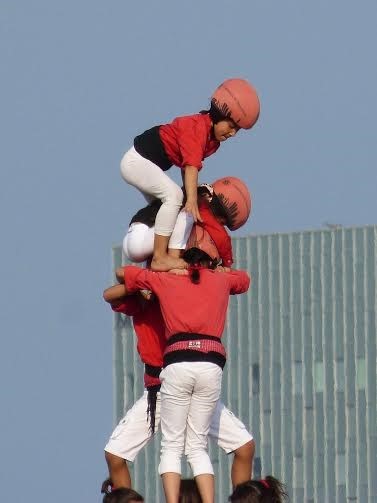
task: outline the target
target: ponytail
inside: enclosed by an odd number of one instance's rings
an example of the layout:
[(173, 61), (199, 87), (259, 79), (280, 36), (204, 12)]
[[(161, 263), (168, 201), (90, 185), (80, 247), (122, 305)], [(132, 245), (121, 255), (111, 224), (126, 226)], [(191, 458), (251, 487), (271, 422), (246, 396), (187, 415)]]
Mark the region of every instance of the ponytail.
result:
[(190, 265), (188, 269), (190, 280), (191, 278), (192, 283), (197, 284), (201, 283), (200, 282), (200, 269), (202, 268), (201, 266), (197, 264), (192, 264), (194, 265)]
[(200, 249), (196, 247), (192, 247), (185, 251), (183, 255), (183, 259), (189, 264), (188, 270), (189, 276), (192, 282), (196, 284), (200, 283), (200, 270), (205, 269), (215, 269), (219, 263), (217, 259), (212, 259), (207, 253)]

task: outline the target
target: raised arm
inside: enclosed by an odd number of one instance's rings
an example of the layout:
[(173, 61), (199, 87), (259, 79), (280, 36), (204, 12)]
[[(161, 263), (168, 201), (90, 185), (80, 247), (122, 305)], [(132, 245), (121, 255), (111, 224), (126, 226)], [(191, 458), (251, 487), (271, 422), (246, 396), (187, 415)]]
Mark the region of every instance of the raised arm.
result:
[(184, 183), (186, 194), (186, 203), (184, 207), (184, 210), (192, 214), (195, 222), (199, 221), (202, 222), (202, 219), (199, 211), (197, 197), (198, 175), (198, 170), (196, 167), (187, 165), (184, 169)]
[(128, 292), (125, 285), (123, 284), (119, 284), (112, 286), (104, 290), (103, 295), (104, 300), (109, 303), (113, 303), (117, 301), (119, 301), (127, 295), (128, 295)]
[(248, 290), (251, 280), (249, 275), (245, 271), (241, 270), (230, 270), (230, 272), (226, 273), (230, 282), (230, 294), (239, 294), (244, 293)]

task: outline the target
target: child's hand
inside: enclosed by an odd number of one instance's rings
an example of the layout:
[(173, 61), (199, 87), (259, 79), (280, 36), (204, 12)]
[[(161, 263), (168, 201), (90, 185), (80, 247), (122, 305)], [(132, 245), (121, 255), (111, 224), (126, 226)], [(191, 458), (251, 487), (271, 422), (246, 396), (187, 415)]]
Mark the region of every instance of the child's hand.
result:
[(187, 200), (187, 201), (183, 209), (192, 215), (195, 222), (200, 221), (198, 222), (203, 222), (202, 218), (201, 217), (197, 203), (198, 202), (194, 202)]
[(118, 282), (119, 283), (124, 283), (124, 267), (120, 267), (116, 269), (115, 275)]
[(170, 275), (171, 274), (179, 275), (183, 275), (187, 276), (189, 274), (187, 270), (187, 269), (172, 269), (168, 271)]
[(222, 266), (217, 266), (216, 269), (217, 272), (231, 272), (231, 268)]

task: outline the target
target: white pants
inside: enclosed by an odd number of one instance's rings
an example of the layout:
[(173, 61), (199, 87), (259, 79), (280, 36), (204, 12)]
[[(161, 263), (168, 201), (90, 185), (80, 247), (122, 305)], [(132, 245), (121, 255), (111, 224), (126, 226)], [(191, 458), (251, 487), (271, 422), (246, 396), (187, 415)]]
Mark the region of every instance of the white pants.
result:
[(181, 362), (168, 365), (160, 374), (161, 386), (161, 429), (162, 435), (159, 474), (170, 472), (181, 474), (181, 458), (186, 446), (187, 459), (191, 467), (194, 477), (203, 474), (214, 474), (207, 448), (207, 439), (212, 419), (221, 391), (222, 368), (212, 362)]
[(121, 175), (126, 182), (135, 187), (140, 191), (148, 202), (157, 198), (163, 202), (157, 214), (155, 224), (155, 233), (164, 236), (169, 236), (172, 234), (179, 210), (182, 204), (183, 198), (183, 193), (181, 188), (170, 178), (165, 173), (162, 169), (152, 162), (146, 159), (136, 152), (133, 146), (123, 157), (121, 163)]
[[(147, 395), (147, 390), (143, 394), (127, 412), (115, 428), (105, 448), (106, 451), (124, 459), (128, 461), (133, 462), (141, 449), (142, 450), (152, 437), (149, 427), (149, 423), (147, 419), (147, 410), (148, 406)], [(244, 424), (219, 400), (212, 418), (209, 432), (209, 436), (218, 443), (219, 447), (223, 449), (226, 454), (232, 453), (237, 449), (253, 439), (253, 437), (247, 430)], [(155, 431), (157, 432), (160, 422), (160, 406), (161, 402), (160, 393), (158, 393), (157, 398), (155, 418)]]
[[(148, 259), (153, 253), (155, 227), (150, 228), (145, 224), (138, 222), (133, 222), (130, 226), (126, 235), (123, 240), (123, 251), (130, 261), (139, 263)], [(185, 250), (194, 222), (192, 215), (183, 210), (179, 212), (174, 228), (174, 229), (169, 241), (169, 249)]]

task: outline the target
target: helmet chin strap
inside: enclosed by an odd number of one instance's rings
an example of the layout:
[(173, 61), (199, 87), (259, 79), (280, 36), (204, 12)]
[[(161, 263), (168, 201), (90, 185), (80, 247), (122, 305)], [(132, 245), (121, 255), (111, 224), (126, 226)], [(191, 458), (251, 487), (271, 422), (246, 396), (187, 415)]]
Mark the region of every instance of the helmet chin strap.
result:
[(198, 187), (206, 189), (210, 197), (210, 201), (212, 199), (214, 192), (213, 186), (211, 184), (205, 183), (201, 183)]

